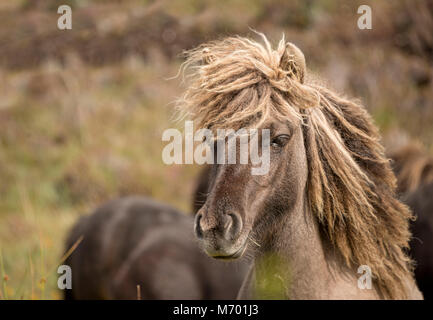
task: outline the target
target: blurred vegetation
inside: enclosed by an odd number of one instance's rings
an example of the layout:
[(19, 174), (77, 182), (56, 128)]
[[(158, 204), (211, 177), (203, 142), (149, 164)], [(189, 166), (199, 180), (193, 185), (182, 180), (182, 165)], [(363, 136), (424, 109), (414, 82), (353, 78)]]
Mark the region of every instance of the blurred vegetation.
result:
[(254, 299), (265, 300), (285, 300), (290, 291), (290, 285), (293, 281), (293, 277), (289, 263), (277, 254), (267, 254), (260, 257), (256, 263), (255, 276), (255, 295)]
[[(161, 132), (167, 128), (181, 125), (172, 121), (172, 103), (181, 92), (180, 80), (166, 80), (176, 74), (181, 62), (178, 54), (204, 41), (235, 34), (254, 36), (252, 29), (264, 32), (275, 43), (284, 34), (304, 51), (310, 70), (322, 77), (337, 90), (362, 99), (380, 127), (387, 143), (391, 144), (404, 137), (421, 141), (431, 150), (433, 138), (433, 34), (433, 1), (392, 1), (296, 0), (292, 1), (276, 0), (267, 1), (251, 0), (206, 1), (192, 0), (149, 1), (141, 0), (108, 1), (64, 0), (60, 4), (70, 4), (73, 9), (73, 30), (57, 30), (57, 8), (60, 3), (55, 0), (19, 0), (0, 3), (0, 224), (0, 298), (60, 298), (61, 294), (56, 288), (56, 268), (64, 251), (63, 241), (67, 231), (80, 215), (88, 212), (108, 199), (127, 194), (149, 195), (186, 211), (190, 210), (191, 193), (198, 168), (193, 166), (165, 166), (161, 160)], [(373, 14), (373, 30), (357, 29), (357, 7), (362, 4), (371, 5)]]

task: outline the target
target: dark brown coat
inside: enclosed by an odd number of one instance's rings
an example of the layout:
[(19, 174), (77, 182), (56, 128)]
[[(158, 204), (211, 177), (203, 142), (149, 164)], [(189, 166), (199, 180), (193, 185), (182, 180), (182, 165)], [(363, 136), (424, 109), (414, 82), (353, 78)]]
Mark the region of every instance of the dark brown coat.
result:
[[(143, 197), (129, 197), (111, 201), (99, 208), (91, 215), (81, 218), (69, 235), (66, 245), (68, 250), (83, 235), (83, 240), (65, 263), (72, 267), (72, 290), (66, 290), (65, 299), (136, 299), (138, 295), (143, 299), (232, 299), (236, 297), (245, 273), (241, 264), (228, 264), (212, 260), (199, 250), (193, 235), (193, 218), (182, 213), (171, 207)], [(140, 285), (140, 293), (137, 292), (137, 285)]]

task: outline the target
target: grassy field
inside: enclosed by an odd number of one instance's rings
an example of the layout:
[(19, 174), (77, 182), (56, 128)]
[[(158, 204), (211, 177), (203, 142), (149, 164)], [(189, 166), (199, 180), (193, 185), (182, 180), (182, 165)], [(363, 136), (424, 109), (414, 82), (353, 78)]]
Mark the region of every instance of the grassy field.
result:
[[(109, 198), (130, 194), (145, 194), (167, 202), (187, 211), (196, 167), (167, 166), (161, 162), (162, 143), (161, 138), (163, 130), (178, 124), (171, 122), (170, 98), (174, 99), (177, 86), (164, 81), (164, 76), (176, 74), (177, 64), (169, 65), (155, 57), (151, 68), (136, 57), (130, 57), (118, 65), (95, 68), (82, 65), (78, 60), (71, 58), (63, 68), (50, 63), (34, 69), (7, 74), (6, 82), (10, 86), (5, 98), (12, 103), (0, 111), (2, 115), (0, 164), (2, 181), (2, 197), (0, 203), (0, 240), (2, 252), (3, 297), (16, 298), (55, 298), (59, 293), (53, 290), (56, 278), (56, 266), (62, 254), (62, 243), (67, 230), (80, 214), (86, 213)], [(44, 290), (43, 283), (46, 279), (49, 290)], [(25, 96), (21, 90), (23, 85), (27, 87)]]
[(310, 69), (324, 78), (337, 90), (362, 99), (380, 127), (388, 145), (392, 145), (407, 138), (419, 140), (431, 151), (433, 146), (433, 95), (432, 38), (426, 39), (417, 22), (427, 28), (428, 22), (416, 16), (427, 9), (417, 4), (409, 8), (406, 1), (367, 1), (373, 8), (373, 30), (360, 31), (356, 26), (358, 2), (328, 1), (207, 1), (65, 1), (73, 7), (73, 31), (57, 31), (57, 1), (23, 1), (4, 2), (0, 6), (0, 156), (0, 299), (59, 299), (62, 293), (57, 289), (57, 267), (65, 250), (63, 243), (67, 231), (80, 215), (87, 213), (106, 200), (119, 196), (133, 194), (148, 195), (189, 212), (194, 180), (199, 168), (195, 166), (166, 166), (161, 159), (163, 129), (183, 126), (173, 121), (173, 101), (183, 92), (179, 79), (166, 80), (176, 74), (181, 62), (179, 53), (204, 41), (232, 34), (253, 35), (250, 28), (265, 32), (273, 42), (277, 42), (283, 33), (304, 51)]

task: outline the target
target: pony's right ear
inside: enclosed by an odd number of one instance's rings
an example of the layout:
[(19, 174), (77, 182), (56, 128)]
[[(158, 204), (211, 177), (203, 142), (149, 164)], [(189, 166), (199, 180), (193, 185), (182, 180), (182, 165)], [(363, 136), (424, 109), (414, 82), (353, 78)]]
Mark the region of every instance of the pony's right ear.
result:
[(304, 83), (304, 81), (306, 70), (306, 64), (304, 55), (298, 47), (288, 41), (285, 46), (284, 52), (280, 60), (280, 68), (293, 74), (300, 83)]

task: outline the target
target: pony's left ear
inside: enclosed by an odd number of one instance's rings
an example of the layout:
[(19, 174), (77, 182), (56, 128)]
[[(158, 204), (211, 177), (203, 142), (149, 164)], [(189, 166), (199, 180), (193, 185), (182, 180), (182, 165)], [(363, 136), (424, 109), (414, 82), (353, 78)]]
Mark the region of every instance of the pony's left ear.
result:
[(209, 64), (214, 61), (215, 57), (211, 54), (210, 49), (206, 47), (202, 49), (202, 63), (206, 65), (207, 64)]
[(304, 83), (304, 81), (306, 70), (306, 64), (304, 55), (298, 47), (288, 41), (285, 46), (284, 52), (280, 60), (280, 68), (284, 70), (292, 73), (297, 79), (300, 83)]

